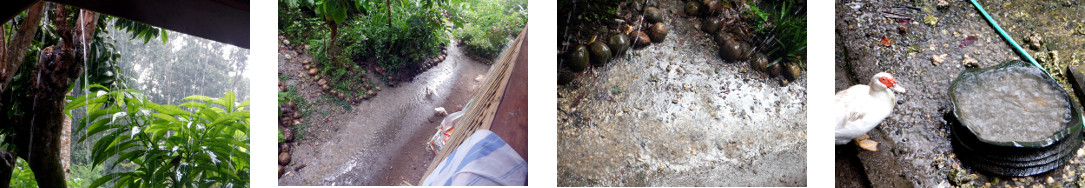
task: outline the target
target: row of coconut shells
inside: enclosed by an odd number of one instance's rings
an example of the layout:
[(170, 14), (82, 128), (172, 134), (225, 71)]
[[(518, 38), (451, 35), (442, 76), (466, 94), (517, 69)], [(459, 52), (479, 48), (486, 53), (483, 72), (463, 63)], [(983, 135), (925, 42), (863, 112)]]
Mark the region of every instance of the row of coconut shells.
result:
[(726, 29), (724, 23), (726, 22), (722, 15), (718, 15), (726, 5), (722, 2), (717, 0), (704, 0), (702, 1), (690, 1), (685, 4), (685, 10), (687, 15), (697, 17), (704, 17), (701, 23), (701, 30), (714, 37), (713, 39), (720, 49), (719, 54), (722, 59), (732, 62), (747, 61), (752, 69), (767, 73), (772, 77), (782, 76), (790, 80), (796, 80), (802, 73), (802, 67), (796, 62), (802, 59), (796, 60), (788, 59), (780, 61), (777, 63), (771, 63), (768, 56), (760, 52), (756, 52), (757, 50), (746, 41), (740, 39)]
[(278, 176), (281, 177), (285, 172), (284, 167), (290, 164), (291, 160), (291, 143), (296, 139), (292, 129), (290, 128), (301, 123), (302, 121), (302, 114), (297, 110), (297, 106), (292, 102), (288, 102), (286, 103), (281, 103), (279, 107), (280, 116), (279, 117), (279, 124), (278, 128), (282, 135), (283, 139), (279, 146), (278, 162), (279, 166)]
[[(371, 86), (371, 84), (358, 84), (365, 92), (355, 97), (348, 98), (346, 91), (342, 91), (332, 88), (329, 84), (328, 78), (323, 77), (319, 74), (321, 70), (316, 64), (312, 64), (307, 61), (302, 61), (304, 70), (306, 70), (306, 75), (309, 75), (315, 83), (317, 85), (325, 92), (331, 96), (341, 99), (348, 100), (353, 103), (358, 103), (362, 101), (367, 100), (376, 95), (381, 89), (379, 86)], [(383, 75), (384, 70), (379, 66), (374, 69), (376, 73)], [(368, 82), (363, 72), (355, 76), (361, 77), (363, 83)], [(280, 90), (285, 90), (284, 86), (280, 85)]]
[(623, 25), (620, 33), (612, 34), (604, 40), (593, 37), (588, 46), (581, 44), (576, 45), (571, 51), (565, 53), (564, 61), (565, 59), (564, 67), (559, 69), (558, 83), (563, 85), (568, 83), (575, 79), (577, 75), (588, 68), (589, 62), (592, 66), (599, 67), (603, 66), (615, 57), (623, 54), (632, 47), (637, 48), (642, 48), (652, 43), (662, 43), (668, 34), (668, 30), (664, 22), (663, 14), (657, 7), (646, 7), (644, 19), (648, 22), (639, 29), (632, 29), (635, 26)]

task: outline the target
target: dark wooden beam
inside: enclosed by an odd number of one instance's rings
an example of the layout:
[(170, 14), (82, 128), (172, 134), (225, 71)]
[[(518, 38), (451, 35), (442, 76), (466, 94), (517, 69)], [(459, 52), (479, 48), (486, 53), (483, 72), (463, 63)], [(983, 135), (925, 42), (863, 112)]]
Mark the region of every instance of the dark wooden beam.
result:
[(249, 48), (250, 19), (249, 2), (245, 0), (48, 0), (55, 2), (135, 21), (195, 36), (230, 44), (244, 48)]
[(32, 5), (41, 0), (8, 0), (0, 5), (0, 15), (2, 19), (2, 23), (9, 21), (14, 18), (14, 17), (28, 8)]

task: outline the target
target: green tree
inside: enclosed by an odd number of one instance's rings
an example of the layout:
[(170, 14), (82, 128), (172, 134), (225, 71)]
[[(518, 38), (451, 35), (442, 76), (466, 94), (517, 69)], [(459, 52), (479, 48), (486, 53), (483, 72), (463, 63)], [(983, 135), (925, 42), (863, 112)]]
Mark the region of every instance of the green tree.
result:
[[(227, 92), (220, 99), (197, 95), (186, 97), (181, 105), (161, 105), (150, 101), (138, 91), (129, 89), (108, 91), (108, 88), (98, 85), (90, 86), (101, 90), (96, 94), (74, 98), (66, 109), (85, 107), (89, 114), (80, 120), (79, 129), (86, 130), (86, 135), (104, 135), (94, 143), (92, 156), (94, 166), (127, 164), (135, 166), (134, 171), (110, 173), (94, 181), (90, 187), (96, 187), (114, 180), (117, 186), (142, 187), (215, 187), (246, 186), (249, 178), (249, 120), (248, 101), (237, 103), (233, 92)], [(105, 162), (112, 158), (119, 158), (110, 165)], [(88, 136), (83, 136), (79, 140), (84, 142)]]

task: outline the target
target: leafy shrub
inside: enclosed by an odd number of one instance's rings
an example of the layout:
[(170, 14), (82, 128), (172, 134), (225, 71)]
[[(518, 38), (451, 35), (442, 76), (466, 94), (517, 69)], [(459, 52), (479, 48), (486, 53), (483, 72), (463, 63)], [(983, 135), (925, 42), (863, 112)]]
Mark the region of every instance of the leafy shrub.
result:
[(348, 22), (341, 32), (336, 45), (343, 46), (344, 55), (355, 58), (375, 58), (378, 64), (388, 70), (395, 70), (417, 66), (438, 54), (449, 41), (446, 31), (448, 30), (443, 21), (444, 19), (439, 8), (415, 3), (403, 2), (389, 6), (383, 4), (384, 2), (375, 2), (369, 1), (370, 14), (361, 16)]
[(489, 60), (495, 58), (505, 46), (511, 36), (518, 34), (527, 22), (527, 1), (521, 0), (477, 0), (468, 3), (460, 9), (467, 23), (460, 32), (455, 33), (455, 39), (462, 41), (465, 47), (465, 52)]
[(232, 92), (227, 92), (221, 99), (195, 95), (184, 98), (185, 102), (179, 105), (160, 105), (148, 100), (139, 91), (128, 89), (110, 91), (101, 85), (92, 85), (89, 87), (103, 90), (95, 94), (80, 96), (69, 102), (65, 111), (85, 106), (88, 114), (81, 119), (76, 132), (87, 131), (78, 141), (83, 142), (90, 136), (99, 135), (103, 136), (94, 143), (91, 156), (94, 166), (103, 165), (110, 159), (116, 159), (109, 168), (125, 164), (134, 166), (134, 170), (129, 172), (112, 172), (94, 181), (89, 187), (96, 187), (112, 181), (118, 186), (139, 187), (218, 187), (247, 186), (249, 178), (249, 120), (248, 101), (236, 103)]

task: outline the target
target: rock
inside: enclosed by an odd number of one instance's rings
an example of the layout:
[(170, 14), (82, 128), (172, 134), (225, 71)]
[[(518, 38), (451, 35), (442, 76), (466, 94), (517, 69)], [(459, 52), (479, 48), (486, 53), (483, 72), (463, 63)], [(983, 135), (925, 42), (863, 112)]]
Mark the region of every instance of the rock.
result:
[(321, 89), (326, 92), (328, 92), (330, 89), (331, 88), (327, 85), (321, 85)]
[(337, 97), (341, 99), (345, 99), (346, 96), (343, 92), (339, 92), (337, 95)]
[(632, 40), (634, 45), (632, 46), (637, 47), (642, 47), (646, 46), (650, 44), (650, 40), (647, 34), (646, 34), (642, 31), (635, 31), (629, 36)]
[(333, 96), (337, 96), (339, 92), (336, 90), (331, 90), (329, 93)]
[(932, 55), (931, 58), (932, 64), (935, 66), (937, 66), (943, 63), (945, 58), (948, 54), (942, 54), (940, 55)]
[(664, 21), (663, 14), (658, 8), (654, 7), (647, 7), (645, 11), (645, 16), (644, 14), (645, 19), (651, 23), (656, 23)]
[(965, 54), (962, 61), (962, 65), (968, 68), (976, 68), (980, 67), (980, 65), (977, 60), (974, 59), (969, 56), (970, 55)]
[(719, 30), (720, 21), (719, 19), (711, 18), (707, 18), (702, 21), (701, 26), (701, 30), (709, 34), (714, 34), (715, 32)]
[(949, 4), (950, 3), (946, 0), (937, 0), (936, 6), (940, 8), (943, 8), (948, 6)]
[(310, 68), (312, 69), (309, 69), (308, 73), (311, 77), (312, 76), (316, 75), (319, 71), (319, 70), (315, 68)]
[(651, 34), (650, 37), (652, 42), (657, 43), (663, 42), (668, 33), (668, 31), (666, 27), (663, 23), (656, 23), (651, 26), (650, 26), (649, 30)]
[(610, 49), (604, 42), (600, 41), (596, 41), (591, 44), (591, 54), (590, 58), (592, 65), (597, 67), (605, 65), (611, 58), (612, 53)]
[(565, 63), (566, 67), (574, 71), (578, 72), (582, 71), (588, 67), (589, 61), (589, 52), (586, 46), (582, 45), (577, 45), (572, 51), (566, 54)]
[(285, 152), (281, 152), (279, 155), (278, 160), (280, 165), (287, 165), (291, 162), (291, 158), (290, 154)]
[(322, 79), (320, 79), (317, 81), (318, 85), (327, 85), (327, 83), (328, 83), (326, 79), (320, 78)]
[(1029, 35), (1025, 37), (1025, 42), (1031, 50), (1039, 50), (1043, 48), (1043, 37), (1036, 33), (1030, 33)]
[(685, 8), (686, 14), (687, 14), (691, 16), (699, 17), (703, 14), (705, 7), (701, 3), (701, 2), (694, 1), (690, 1), (686, 3)]
[(614, 57), (622, 54), (629, 49), (630, 45), (629, 43), (630, 43), (628, 36), (623, 34), (612, 34), (608, 39), (607, 45), (613, 53)]
[(929, 14), (923, 18), (923, 23), (927, 24), (927, 25), (932, 27), (936, 26), (939, 20), (939, 18), (938, 18), (932, 14)]

